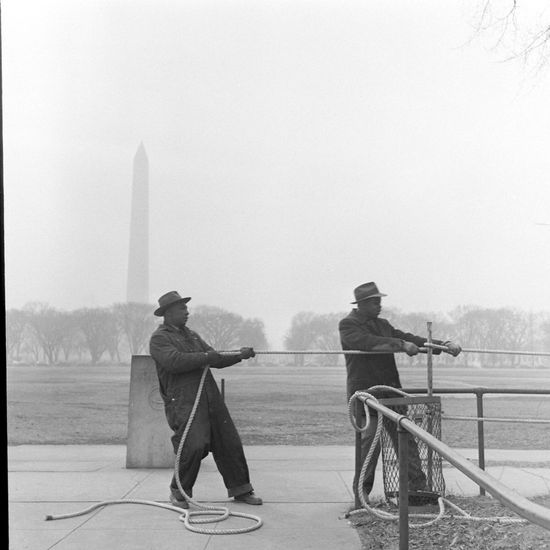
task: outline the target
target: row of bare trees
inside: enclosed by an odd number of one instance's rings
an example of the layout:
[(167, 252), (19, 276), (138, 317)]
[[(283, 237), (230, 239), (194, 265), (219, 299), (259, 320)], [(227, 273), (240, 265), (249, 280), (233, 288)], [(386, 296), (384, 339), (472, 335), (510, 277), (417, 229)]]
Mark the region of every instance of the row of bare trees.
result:
[[(153, 305), (140, 303), (118, 303), (109, 307), (83, 308), (71, 311), (63, 311), (43, 303), (31, 303), (20, 309), (11, 309), (6, 312), (6, 349), (8, 363), (42, 364), (79, 363), (88, 362), (95, 364), (104, 361), (111, 363), (127, 363), (131, 355), (147, 354), (150, 335), (161, 321), (152, 315)], [(231, 349), (240, 347), (242, 342), (258, 348), (267, 348), (267, 342), (263, 322), (258, 319), (247, 319), (217, 307), (199, 306), (194, 309), (189, 326), (199, 332), (204, 339), (217, 349)]]
[[(120, 363), (128, 362), (131, 355), (147, 353), (150, 336), (160, 321), (152, 315), (153, 305), (137, 303), (121, 303), (102, 308), (83, 308), (72, 311), (63, 311), (42, 303), (32, 303), (21, 309), (11, 309), (6, 312), (6, 336), (7, 358), (9, 363), (55, 364), (72, 362), (97, 364), (101, 361)], [(429, 313), (405, 313), (398, 310), (385, 310), (384, 314), (396, 328), (419, 335), (426, 335), (426, 320), (432, 321), (434, 337), (455, 340), (465, 348), (489, 350), (519, 350), (550, 351), (550, 312), (533, 313), (507, 308), (492, 309), (469, 306), (462, 306), (447, 314)], [(248, 319), (218, 307), (199, 305), (194, 308), (188, 324), (216, 349), (228, 350), (247, 345), (260, 349), (269, 349), (263, 322), (256, 318)], [(286, 350), (340, 350), (338, 323), (347, 312), (321, 314), (310, 312), (300, 312), (293, 317), (284, 342)], [(468, 353), (462, 356), (461, 363), (468, 365), (514, 365), (527, 362), (526, 357), (510, 355), (505, 356)], [(295, 356), (295, 363), (335, 364), (343, 360), (333, 355)], [(397, 360), (406, 364), (415, 364), (425, 360), (421, 357), (410, 358), (401, 354)], [(437, 361), (444, 364), (452, 362), (448, 356), (442, 355)], [(529, 364), (538, 364), (539, 360), (529, 358)]]
[[(383, 314), (395, 328), (418, 335), (427, 335), (427, 320), (432, 322), (433, 338), (451, 339), (457, 342), (464, 348), (486, 350), (541, 351), (550, 351), (550, 312), (531, 313), (507, 308), (490, 309), (471, 306), (461, 306), (448, 314), (432, 313), (406, 313), (393, 309), (385, 309)], [(348, 314), (346, 312), (322, 314), (307, 312), (300, 312), (293, 317), (290, 329), (285, 338), (285, 349), (290, 350), (340, 350), (338, 322)], [(518, 355), (508, 355), (470, 353), (461, 355), (461, 363), (468, 365), (501, 365), (538, 364), (541, 360)], [(334, 364), (338, 362), (334, 356), (311, 356), (295, 355), (295, 363), (299, 365), (309, 362), (320, 364)], [(398, 361), (405, 364), (415, 364), (426, 361), (422, 356), (410, 358), (404, 355), (398, 355)], [(437, 359), (438, 363), (451, 364), (453, 360), (447, 355), (443, 354)]]

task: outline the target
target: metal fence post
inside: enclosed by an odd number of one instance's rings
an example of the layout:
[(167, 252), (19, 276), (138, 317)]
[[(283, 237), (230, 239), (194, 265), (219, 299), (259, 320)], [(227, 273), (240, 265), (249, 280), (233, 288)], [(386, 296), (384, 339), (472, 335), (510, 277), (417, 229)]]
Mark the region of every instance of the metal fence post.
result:
[[(485, 470), (485, 458), (484, 427), (484, 420), (477, 420), (478, 436), (478, 464), (480, 469)], [(477, 413), (477, 418), (482, 418), (484, 413), (483, 412), (483, 389), (479, 388), (474, 392), (476, 393)], [(486, 493), (484, 488), (480, 486), (479, 488), (479, 492), (481, 496), (485, 495)]]
[(399, 475), (399, 550), (408, 550), (409, 546), (408, 496), (408, 457), (409, 435), (408, 431), (401, 426), (400, 420), (397, 424), (398, 438)]
[(427, 331), (428, 335), (427, 342), (429, 344), (427, 351), (427, 395), (431, 397), (433, 394), (433, 350), (431, 346), (432, 342), (432, 322), (428, 321), (427, 324)]
[[(427, 343), (429, 344), (427, 352), (427, 383), (428, 397), (433, 397), (433, 351), (430, 345), (433, 343), (432, 332), (432, 321), (427, 321), (427, 335), (428, 333)], [(427, 481), (429, 490), (433, 489), (433, 450), (428, 446), (427, 453)], [(430, 410), (428, 421), (427, 429), (430, 434), (433, 434), (433, 418)]]

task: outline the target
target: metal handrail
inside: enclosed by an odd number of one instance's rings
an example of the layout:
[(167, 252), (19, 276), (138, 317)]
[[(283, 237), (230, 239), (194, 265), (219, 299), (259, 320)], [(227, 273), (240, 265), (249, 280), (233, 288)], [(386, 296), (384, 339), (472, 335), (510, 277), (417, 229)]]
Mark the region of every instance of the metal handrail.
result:
[[(404, 416), (388, 408), (370, 397), (364, 400), (367, 405), (395, 422), (397, 427), (405, 430), (425, 443), (428, 447), (437, 452), (450, 463), (481, 487), (487, 490), (494, 498), (525, 519), (550, 531), (550, 510), (529, 500), (503, 484), (486, 472), (473, 464), (459, 453), (455, 451)], [(408, 549), (408, 519), (407, 496), (408, 492), (407, 479), (407, 452), (399, 453), (400, 477), (399, 481), (400, 509), (399, 519), (400, 531), (400, 549)], [(401, 475), (401, 469), (405, 475)]]
[[(536, 389), (514, 388), (499, 388), (477, 387), (471, 388), (433, 388), (433, 393), (448, 394), (464, 394), (468, 393), (479, 394), (538, 394), (550, 394), (550, 389)], [(427, 393), (427, 388), (402, 388), (407, 393)]]
[[(483, 398), (483, 394), (505, 394), (542, 395), (550, 395), (550, 389), (502, 388), (475, 387), (471, 388), (434, 388), (431, 393), (442, 394), (474, 394), (476, 397), (477, 413), (478, 449), (478, 462), (479, 466), (483, 471), (485, 468), (485, 456)], [(428, 388), (407, 388), (402, 391), (414, 394), (428, 394)], [(480, 484), (479, 491), (481, 496), (485, 495), (485, 490)]]

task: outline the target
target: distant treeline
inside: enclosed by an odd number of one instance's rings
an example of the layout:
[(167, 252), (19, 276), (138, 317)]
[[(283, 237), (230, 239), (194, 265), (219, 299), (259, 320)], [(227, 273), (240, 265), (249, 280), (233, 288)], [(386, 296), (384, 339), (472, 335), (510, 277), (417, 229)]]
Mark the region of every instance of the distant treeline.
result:
[[(29, 364), (98, 363), (127, 364), (132, 355), (147, 354), (149, 338), (161, 320), (153, 315), (154, 305), (139, 303), (119, 303), (108, 307), (79, 309), (71, 311), (60, 310), (44, 303), (31, 303), (20, 309), (9, 309), (6, 313), (6, 340), (7, 360), (9, 364)], [(406, 313), (397, 310), (385, 309), (383, 314), (396, 328), (419, 335), (427, 335), (426, 321), (433, 322), (433, 338), (452, 339), (467, 348), (482, 349), (550, 351), (550, 312), (526, 312), (509, 308), (490, 309), (473, 306), (462, 306), (446, 314), (426, 312)], [(245, 345), (261, 350), (269, 349), (263, 321), (256, 318), (248, 319), (218, 307), (199, 305), (194, 309), (188, 324), (217, 350), (235, 349)], [(299, 312), (291, 320), (284, 342), (285, 350), (341, 350), (337, 324), (348, 312), (319, 314), (311, 312)], [(533, 365), (544, 364), (540, 359), (531, 357), (470, 354), (462, 354), (460, 362), (467, 365)], [(342, 356), (326, 355), (305, 356), (297, 355), (292, 357), (296, 364), (312, 363), (329, 365), (343, 362)], [(426, 360), (421, 356), (411, 358), (400, 353), (397, 360), (403, 364), (415, 364)], [(443, 353), (436, 361), (443, 364), (457, 362)]]
[[(464, 348), (490, 350), (541, 351), (550, 351), (550, 312), (527, 312), (510, 308), (483, 308), (475, 306), (461, 306), (448, 313), (422, 312), (406, 313), (395, 309), (383, 308), (382, 317), (387, 318), (395, 328), (421, 336), (427, 336), (427, 322), (432, 321), (433, 338), (454, 340)], [(339, 320), (346, 316), (347, 312), (320, 314), (301, 312), (293, 317), (290, 329), (285, 339), (285, 348), (294, 350), (311, 349), (337, 350), (341, 347), (337, 328)], [(462, 354), (458, 360), (446, 354), (437, 357), (437, 364), (460, 364), (468, 366), (509, 366), (545, 364), (544, 358), (538, 358), (515, 355), (501, 355), (469, 353)], [(398, 363), (406, 365), (425, 363), (425, 354), (410, 358), (405, 354), (396, 355)], [(334, 356), (322, 356), (315, 359), (317, 363), (335, 364)], [(295, 356), (296, 363), (301, 364), (311, 360), (306, 356)]]
[[(8, 363), (13, 364), (112, 363), (117, 364), (129, 362), (132, 355), (149, 354), (148, 346), (150, 335), (163, 320), (152, 314), (156, 306), (142, 303), (118, 303), (109, 307), (83, 308), (71, 311), (62, 311), (43, 303), (32, 303), (21, 309), (11, 309), (6, 312), (6, 347)], [(212, 306), (196, 306), (188, 324), (216, 349), (227, 350), (245, 345), (266, 349), (267, 343), (263, 322), (258, 319), (246, 319), (239, 315)]]

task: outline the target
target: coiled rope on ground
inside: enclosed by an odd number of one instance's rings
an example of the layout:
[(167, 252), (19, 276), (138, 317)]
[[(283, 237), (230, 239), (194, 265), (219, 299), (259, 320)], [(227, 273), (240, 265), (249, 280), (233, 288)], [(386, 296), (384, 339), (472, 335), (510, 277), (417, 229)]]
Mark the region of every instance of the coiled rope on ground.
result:
[[(179, 477), (179, 463), (185, 440), (193, 422), (200, 400), (205, 379), (210, 367), (204, 367), (193, 406), (177, 450), (174, 469), (177, 484), (178, 488), (188, 503), (194, 506), (199, 510), (184, 510), (179, 507), (150, 500), (130, 499), (108, 500), (97, 503), (85, 509), (70, 513), (58, 515), (46, 515), (45, 520), (57, 520), (70, 518), (88, 514), (95, 510), (109, 505), (120, 504), (137, 504), (154, 506), (180, 513), (179, 519), (185, 526), (189, 530), (196, 533), (212, 535), (233, 534), (238, 534), (250, 532), (261, 527), (263, 523), (261, 518), (254, 515), (231, 511), (225, 506), (211, 506), (202, 504), (194, 500), (183, 490)], [(254, 521), (252, 525), (240, 528), (222, 529), (207, 529), (198, 525), (223, 521), (230, 517), (238, 517)], [(198, 516), (216, 516), (213, 518), (198, 518)]]

